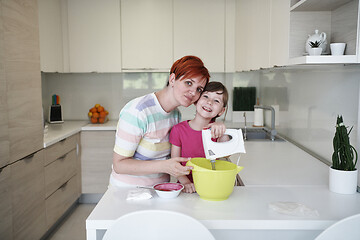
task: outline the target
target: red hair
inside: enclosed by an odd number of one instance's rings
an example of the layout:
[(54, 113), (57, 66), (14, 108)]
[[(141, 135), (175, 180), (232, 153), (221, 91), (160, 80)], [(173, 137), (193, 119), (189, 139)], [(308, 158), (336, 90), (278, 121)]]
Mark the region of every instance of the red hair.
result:
[(192, 56), (188, 55), (190, 56), (185, 56), (177, 60), (172, 66), (170, 72), (170, 74), (174, 73), (175, 75), (175, 80), (177, 80), (182, 77), (189, 79), (195, 77), (200, 77), (208, 83), (210, 78), (210, 75), (207, 68), (204, 66), (203, 61), (199, 58), (195, 56)]

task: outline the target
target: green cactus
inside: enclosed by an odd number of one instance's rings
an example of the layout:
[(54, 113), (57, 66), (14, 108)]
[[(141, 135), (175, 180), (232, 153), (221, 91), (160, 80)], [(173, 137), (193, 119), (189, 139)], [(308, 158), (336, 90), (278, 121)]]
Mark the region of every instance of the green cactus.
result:
[(333, 146), (334, 152), (332, 156), (332, 168), (338, 170), (351, 171), (356, 170), (356, 166), (358, 155), (356, 150), (350, 143), (349, 136), (352, 130), (352, 126), (348, 133), (347, 128), (343, 123), (343, 119), (341, 115), (337, 117), (336, 130), (335, 135), (333, 139)]

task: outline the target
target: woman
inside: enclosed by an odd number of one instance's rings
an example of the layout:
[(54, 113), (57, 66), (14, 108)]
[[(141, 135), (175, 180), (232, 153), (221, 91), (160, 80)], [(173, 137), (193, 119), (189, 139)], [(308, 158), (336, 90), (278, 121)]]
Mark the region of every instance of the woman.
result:
[[(180, 121), (180, 113), (176, 107), (181, 106), (188, 107), (198, 100), (210, 77), (209, 73), (200, 58), (193, 56), (185, 56), (174, 63), (171, 69), (167, 85), (161, 90), (132, 100), (121, 110), (117, 127), (115, 144), (113, 158), (113, 167), (110, 179), (110, 185), (115, 186), (128, 186), (134, 185), (151, 186), (160, 182), (167, 182), (171, 179), (169, 175), (176, 177), (189, 174), (192, 167), (187, 166), (183, 166), (179, 163), (188, 161), (188, 159), (180, 157), (173, 158), (169, 158), (170, 152), (169, 134), (172, 127)], [(224, 133), (225, 127), (221, 124), (212, 125), (212, 132), (215, 137), (220, 136)]]

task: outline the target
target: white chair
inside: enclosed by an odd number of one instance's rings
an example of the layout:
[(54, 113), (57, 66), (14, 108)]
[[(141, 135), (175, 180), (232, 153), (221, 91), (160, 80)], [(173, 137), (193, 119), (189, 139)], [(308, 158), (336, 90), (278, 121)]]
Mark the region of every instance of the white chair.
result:
[(341, 239), (348, 240), (359, 240), (360, 238), (360, 214), (357, 214), (340, 220), (327, 228), (321, 233), (317, 236), (315, 240), (337, 240)]
[(107, 230), (102, 240), (115, 240), (119, 239), (138, 240), (150, 239), (163, 240), (182, 240), (186, 239), (209, 240), (216, 240), (207, 228), (197, 220), (187, 215), (180, 213), (171, 211), (159, 210), (144, 210), (142, 211), (138, 211), (127, 214), (117, 219), (113, 225)]

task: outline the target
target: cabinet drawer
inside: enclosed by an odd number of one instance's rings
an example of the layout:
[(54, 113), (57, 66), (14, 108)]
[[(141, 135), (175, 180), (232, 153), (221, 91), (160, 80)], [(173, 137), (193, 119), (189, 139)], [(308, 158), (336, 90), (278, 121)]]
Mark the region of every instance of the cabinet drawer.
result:
[(63, 156), (57, 159), (45, 167), (45, 180), (46, 198), (48, 197), (73, 176), (76, 174), (77, 168), (77, 160), (76, 149), (73, 149), (73, 150), (69, 152)]
[(59, 142), (45, 149), (45, 166), (49, 164), (65, 154), (76, 148), (76, 145), (78, 141), (79, 135), (80, 134), (76, 134), (74, 135), (62, 140)]
[(45, 202), (46, 208), (46, 220), (48, 230), (65, 212), (66, 212), (77, 199), (79, 197), (78, 188), (78, 184), (76, 176), (74, 176), (53, 194), (48, 198), (47, 198)]

